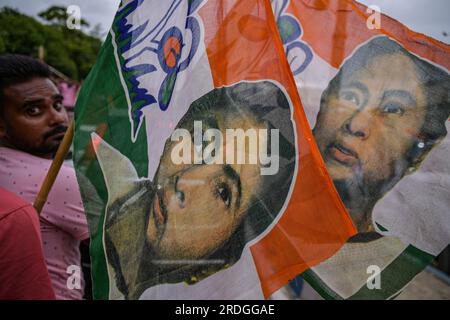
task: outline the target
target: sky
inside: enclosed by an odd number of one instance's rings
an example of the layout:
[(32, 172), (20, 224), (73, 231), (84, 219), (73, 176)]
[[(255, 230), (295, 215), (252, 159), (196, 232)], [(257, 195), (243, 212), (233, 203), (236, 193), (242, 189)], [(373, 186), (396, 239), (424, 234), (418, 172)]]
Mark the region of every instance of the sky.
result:
[[(382, 12), (396, 19), (405, 24), (411, 29), (418, 32), (424, 33), (437, 39), (450, 44), (450, 0), (357, 0), (367, 5), (376, 5), (380, 8)], [(46, 9), (52, 5), (78, 5), (81, 10), (81, 17), (86, 20), (91, 24), (90, 28), (94, 27), (96, 24), (100, 24), (104, 33), (108, 31), (111, 25), (113, 17), (120, 1), (118, 0), (0, 0), (0, 7), (7, 6), (15, 8), (28, 15), (37, 16), (37, 13)], [(448, 34), (446, 37), (443, 32)]]
[[(392, 17), (401, 22), (413, 30), (430, 36), (444, 42), (450, 44), (450, 20), (449, 16), (450, 12), (450, 0), (357, 0), (366, 5), (375, 5), (379, 7), (382, 13)], [(447, 32), (447, 36), (443, 36), (443, 32)]]
[(90, 25), (89, 30), (93, 28), (95, 25), (100, 24), (102, 28), (103, 33), (107, 33), (112, 23), (113, 18), (118, 7), (120, 0), (0, 0), (0, 7), (7, 6), (18, 9), (21, 12), (28, 15), (37, 17), (38, 13), (45, 10), (53, 5), (64, 6), (75, 5), (79, 6), (81, 13), (81, 18), (87, 21)]

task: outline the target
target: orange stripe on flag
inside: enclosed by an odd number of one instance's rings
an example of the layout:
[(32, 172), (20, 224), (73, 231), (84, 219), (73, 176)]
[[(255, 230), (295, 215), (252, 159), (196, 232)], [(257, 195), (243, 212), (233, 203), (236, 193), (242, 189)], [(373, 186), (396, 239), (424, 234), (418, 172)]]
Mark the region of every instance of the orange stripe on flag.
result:
[(422, 34), (412, 31), (397, 21), (385, 15), (381, 16), (381, 29), (368, 29), (365, 23), (371, 14), (366, 11), (368, 7), (351, 0), (300, 0), (291, 2), (287, 11), (300, 20), (303, 32), (302, 39), (310, 45), (319, 56), (336, 68), (340, 66), (343, 60), (348, 56), (362, 43), (377, 35), (385, 35), (399, 42), (408, 50), (424, 58), (450, 69), (450, 61), (448, 57), (450, 46), (444, 43)]
[[(200, 10), (205, 26), (205, 41), (215, 87), (233, 84), (242, 80), (254, 80), (271, 79), (277, 81), (286, 88), (294, 107), (294, 119), (296, 123), (298, 155), (298, 174), (288, 206), (277, 224), (258, 242), (252, 246), (251, 250), (260, 279), (263, 293), (267, 297), (296, 276), (310, 267), (332, 256), (356, 230), (339, 197), (328, 174), (309, 127), (279, 36), (269, 1), (263, 0), (248, 0), (235, 3), (235, 1), (221, 1), (209, 2)], [(211, 13), (226, 13), (211, 19)]]

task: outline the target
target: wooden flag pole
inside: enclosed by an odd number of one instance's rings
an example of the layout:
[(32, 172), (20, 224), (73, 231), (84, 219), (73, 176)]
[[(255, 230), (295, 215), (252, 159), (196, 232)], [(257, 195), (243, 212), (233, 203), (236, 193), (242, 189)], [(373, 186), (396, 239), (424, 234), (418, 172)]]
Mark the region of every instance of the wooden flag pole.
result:
[(38, 194), (34, 203), (34, 207), (39, 215), (47, 199), (49, 193), (53, 185), (60, 170), (62, 164), (70, 148), (73, 139), (74, 131), (74, 120), (72, 120), (69, 127), (66, 132), (62, 141), (58, 149), (54, 159), (50, 167), (43, 183)]

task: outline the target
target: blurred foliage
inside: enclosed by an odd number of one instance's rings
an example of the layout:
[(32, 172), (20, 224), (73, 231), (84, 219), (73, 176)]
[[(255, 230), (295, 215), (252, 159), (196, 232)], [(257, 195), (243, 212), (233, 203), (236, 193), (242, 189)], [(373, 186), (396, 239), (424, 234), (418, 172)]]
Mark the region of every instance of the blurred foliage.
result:
[[(14, 9), (5, 7), (0, 10), (0, 54), (11, 53), (15, 53), (38, 57), (39, 46), (43, 46), (45, 50), (45, 61), (74, 80), (80, 80), (85, 78), (93, 65), (102, 44), (101, 39), (86, 34), (79, 30), (70, 30), (64, 25), (67, 18), (66, 9), (62, 7), (57, 7), (53, 6), (39, 14), (42, 18), (52, 24), (44, 24), (33, 18), (25, 15)], [(88, 25), (86, 21), (82, 21), (81, 25)]]
[[(67, 8), (59, 6), (52, 6), (46, 10), (39, 13), (38, 16), (51, 23), (55, 25), (64, 26), (65, 26), (66, 22), (69, 18), (69, 16), (67, 12)], [(89, 26), (89, 23), (83, 19), (80, 19), (80, 25), (87, 26)]]

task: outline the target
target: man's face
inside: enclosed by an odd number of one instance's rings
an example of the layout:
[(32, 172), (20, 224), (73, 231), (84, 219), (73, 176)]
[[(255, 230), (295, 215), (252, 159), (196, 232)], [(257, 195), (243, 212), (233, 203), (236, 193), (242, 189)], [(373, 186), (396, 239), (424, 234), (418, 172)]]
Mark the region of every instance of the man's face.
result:
[(56, 151), (67, 129), (68, 121), (68, 117), (65, 109), (62, 104), (62, 97), (51, 80), (47, 78), (34, 78), (29, 81), (9, 86), (4, 89), (4, 98), (3, 113), (0, 118), (0, 137), (7, 145), (34, 155), (46, 158), (51, 158)]
[(326, 97), (323, 101), (314, 132), (315, 138), (322, 154), (329, 172), (334, 181), (346, 181), (347, 185), (351, 185), (360, 190), (374, 190), (383, 181), (387, 181), (404, 174), (404, 164), (405, 156), (417, 139), (425, 119), (426, 109), (426, 96), (420, 83), (413, 62), (407, 57), (400, 54), (392, 54), (377, 57), (365, 68), (341, 78), (340, 86)]
[[(171, 152), (176, 142), (167, 141), (155, 181), (159, 188), (155, 196), (149, 218), (147, 233), (148, 242), (157, 255), (162, 259), (188, 260), (201, 258), (210, 254), (228, 240), (240, 223), (249, 208), (251, 197), (257, 193), (261, 178), (259, 164), (228, 164), (174, 165), (171, 159)], [(225, 129), (233, 129), (240, 128), (244, 130), (266, 128), (250, 117), (239, 115), (224, 115), (218, 112), (208, 116), (208, 120), (202, 119), (202, 115), (195, 116), (195, 120), (203, 122), (203, 130), (208, 129), (206, 124), (214, 121), (216, 129), (220, 130), (225, 138)], [(179, 124), (178, 128), (192, 129), (194, 120), (190, 119)], [(249, 155), (248, 141), (245, 148), (246, 160)], [(230, 141), (223, 141), (222, 148), (225, 150)]]

